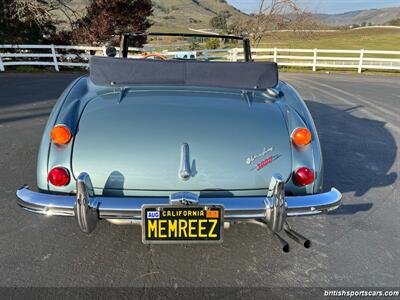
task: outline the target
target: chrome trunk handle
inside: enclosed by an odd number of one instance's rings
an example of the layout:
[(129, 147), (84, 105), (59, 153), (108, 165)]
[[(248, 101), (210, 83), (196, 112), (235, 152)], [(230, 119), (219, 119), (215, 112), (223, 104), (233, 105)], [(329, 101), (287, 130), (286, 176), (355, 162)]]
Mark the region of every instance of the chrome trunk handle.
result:
[(181, 147), (181, 159), (179, 175), (182, 180), (186, 180), (185, 181), (189, 179), (191, 175), (190, 166), (189, 147), (190, 146), (186, 143), (183, 143)]

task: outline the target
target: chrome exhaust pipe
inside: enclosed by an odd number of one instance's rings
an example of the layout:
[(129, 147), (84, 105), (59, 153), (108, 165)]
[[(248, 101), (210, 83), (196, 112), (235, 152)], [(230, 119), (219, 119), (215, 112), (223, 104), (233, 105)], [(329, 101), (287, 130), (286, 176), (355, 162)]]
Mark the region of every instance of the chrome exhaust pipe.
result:
[(288, 253), (290, 251), (290, 247), (287, 241), (280, 236), (279, 234), (275, 233), (273, 233), (274, 240), (278, 243), (279, 247), (281, 248), (284, 253)]
[(295, 241), (300, 244), (305, 248), (307, 248), (307, 249), (311, 247), (311, 240), (310, 240), (299, 233), (292, 229), (289, 225), (285, 224), (284, 226), (284, 230), (288, 237), (289, 237)]

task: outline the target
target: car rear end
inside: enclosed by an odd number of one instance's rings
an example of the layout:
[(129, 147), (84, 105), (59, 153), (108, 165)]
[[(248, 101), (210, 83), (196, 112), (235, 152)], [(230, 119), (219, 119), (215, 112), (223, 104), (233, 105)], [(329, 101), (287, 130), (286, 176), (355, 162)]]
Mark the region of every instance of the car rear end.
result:
[(325, 193), (320, 193), (322, 185), (322, 163), (318, 138), (312, 124), (298, 111), (286, 102), (280, 90), (219, 87), (176, 84), (145, 85), (141, 84), (100, 85), (91, 79), (84, 77), (77, 81), (60, 100), (50, 119), (43, 138), (38, 161), (38, 185), (41, 193), (34, 192), (25, 187), (17, 191), (19, 205), (33, 212), (50, 215), (75, 216), (82, 231), (91, 233), (99, 220), (104, 219), (120, 224), (140, 223), (143, 228), (143, 241), (147, 243), (174, 242), (222, 242), (224, 224), (235, 221), (252, 220), (260, 221), (275, 233), (285, 230), (295, 234), (287, 225), (287, 217), (315, 214), (335, 209), (340, 205), (341, 194), (335, 189)]

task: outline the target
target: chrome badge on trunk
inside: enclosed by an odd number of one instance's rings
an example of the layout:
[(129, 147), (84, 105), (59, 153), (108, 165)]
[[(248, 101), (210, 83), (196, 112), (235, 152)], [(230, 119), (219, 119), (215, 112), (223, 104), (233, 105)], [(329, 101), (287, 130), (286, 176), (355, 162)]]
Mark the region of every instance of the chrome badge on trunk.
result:
[(273, 151), (273, 147), (264, 147), (263, 151), (260, 153), (252, 155), (246, 159), (246, 163), (247, 165), (251, 165), (253, 162), (259, 158), (264, 156), (269, 153)]

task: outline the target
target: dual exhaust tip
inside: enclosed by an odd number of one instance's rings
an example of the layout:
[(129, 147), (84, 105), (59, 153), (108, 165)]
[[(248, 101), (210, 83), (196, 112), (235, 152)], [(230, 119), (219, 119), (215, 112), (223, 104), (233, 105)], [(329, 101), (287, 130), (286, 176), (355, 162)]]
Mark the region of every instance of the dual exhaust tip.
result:
[[(305, 237), (291, 228), (288, 224), (285, 224), (283, 228), (287, 236), (307, 249), (311, 247), (311, 240)], [(283, 252), (287, 253), (290, 251), (290, 247), (288, 242), (277, 233), (273, 233), (273, 236), (276, 241), (278, 241), (279, 245)]]
[(290, 247), (287, 241), (280, 236), (278, 232), (284, 231), (288, 237), (292, 239), (306, 248), (311, 248), (311, 241), (291, 228), (287, 222), (287, 204), (285, 199), (284, 178), (278, 174), (274, 174), (271, 179), (268, 196), (266, 200), (266, 206), (265, 223), (270, 230), (273, 234), (274, 238), (280, 245), (283, 252), (287, 253), (290, 251)]

